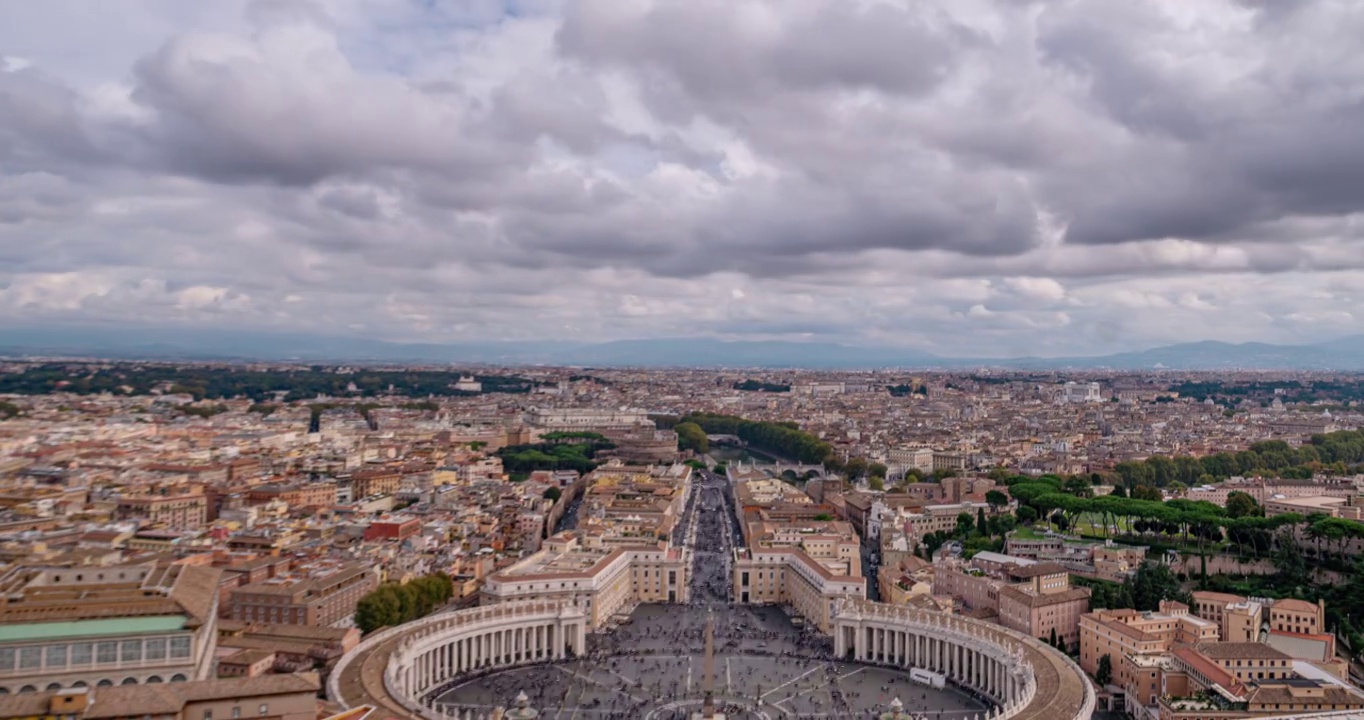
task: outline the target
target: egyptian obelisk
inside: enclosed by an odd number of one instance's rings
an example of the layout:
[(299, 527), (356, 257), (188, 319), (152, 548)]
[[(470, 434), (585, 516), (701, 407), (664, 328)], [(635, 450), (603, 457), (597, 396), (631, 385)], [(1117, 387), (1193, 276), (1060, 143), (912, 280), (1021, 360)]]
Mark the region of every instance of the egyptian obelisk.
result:
[(704, 693), (704, 700), (701, 712), (692, 714), (692, 720), (725, 720), (725, 715), (716, 712), (714, 704), (714, 688), (715, 674), (714, 651), (714, 624), (713, 613), (708, 613), (705, 631), (705, 652), (703, 663), (702, 689)]

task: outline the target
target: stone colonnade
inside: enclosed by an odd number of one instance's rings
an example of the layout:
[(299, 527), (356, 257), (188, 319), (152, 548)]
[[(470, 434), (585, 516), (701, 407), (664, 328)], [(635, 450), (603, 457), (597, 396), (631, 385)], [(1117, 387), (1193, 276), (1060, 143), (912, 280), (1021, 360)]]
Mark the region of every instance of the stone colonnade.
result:
[(585, 651), (587, 618), (578, 607), (549, 602), (530, 602), (493, 605), (450, 614), (452, 622), (411, 633), (390, 659), (386, 681), (390, 692), (409, 702), (418, 701), (456, 676), (467, 672), (560, 660)]
[[(327, 696), (348, 709), (368, 704), (386, 707), (391, 713), (397, 705), (418, 716), (433, 716), (436, 712), (423, 704), (424, 696), (462, 673), (564, 659), (585, 652), (588, 619), (583, 609), (573, 604), (528, 599), (437, 614), (371, 634), (340, 660), (327, 679)], [(373, 658), (382, 658), (383, 670), (375, 675), (370, 663)]]
[(999, 707), (985, 717), (1008, 718), (1031, 702), (1036, 693), (1036, 682), (1031, 666), (1026, 662), (1022, 649), (1010, 637), (983, 624), (953, 616), (873, 603), (849, 603), (838, 609), (833, 621), (836, 656), (860, 662), (880, 664), (909, 669), (917, 668), (941, 674), (949, 681), (992, 698)]

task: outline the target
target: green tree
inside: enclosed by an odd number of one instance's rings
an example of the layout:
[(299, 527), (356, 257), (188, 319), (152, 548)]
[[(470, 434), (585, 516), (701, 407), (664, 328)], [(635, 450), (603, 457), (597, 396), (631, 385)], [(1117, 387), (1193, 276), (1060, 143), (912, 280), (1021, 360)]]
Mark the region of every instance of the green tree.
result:
[(1163, 496), (1159, 490), (1149, 485), (1138, 485), (1132, 491), (1131, 495), (1132, 499), (1152, 501), (1159, 502), (1163, 500)]
[(1161, 601), (1167, 599), (1175, 600), (1189, 604), (1190, 599), (1182, 590), (1178, 579), (1166, 564), (1150, 561), (1142, 564), (1126, 583), (1130, 589), (1134, 607), (1140, 611), (1157, 611)]
[(405, 585), (385, 584), (364, 596), (357, 603), (355, 619), (356, 625), (365, 633), (384, 627), (398, 625), (428, 614), (448, 601), (453, 595), (453, 580), (445, 573), (435, 573), (414, 580)]
[(1095, 675), (1096, 682), (1102, 687), (1111, 683), (1112, 679), (1112, 662), (1109, 654), (1103, 654), (1099, 660)]
[(368, 633), (380, 628), (400, 624), (403, 620), (398, 597), (393, 585), (385, 585), (367, 594), (357, 602), (355, 621), (363, 633)]
[(549, 500), (557, 502), (563, 494), (559, 487), (549, 487), (543, 492), (542, 497)]
[(884, 479), (887, 475), (888, 469), (885, 464), (878, 462), (873, 462), (868, 465), (868, 473), (871, 477)]
[(868, 481), (869, 488), (874, 491), (884, 491), (885, 487), (885, 481), (883, 477), (872, 475)]
[(1262, 516), (1263, 512), (1253, 497), (1247, 493), (1239, 491), (1234, 491), (1228, 494), (1226, 505), (1227, 516), (1231, 518), (1252, 517)]
[(1121, 485), (1115, 485), (1110, 495), (1112, 497), (1127, 498), (1127, 491), (1125, 486)]
[(991, 508), (992, 512), (997, 512), (1008, 505), (1008, 496), (1003, 492), (996, 490), (988, 490), (985, 495), (985, 499)]
[(1067, 492), (1078, 497), (1087, 498), (1093, 496), (1093, 486), (1086, 477), (1074, 476), (1067, 480), (1064, 487)]
[(706, 432), (697, 423), (688, 421), (680, 423), (673, 428), (678, 437), (678, 447), (682, 450), (690, 450), (700, 454), (705, 454), (709, 452), (708, 440)]
[(987, 537), (991, 534), (988, 531), (988, 526), (985, 515), (984, 508), (978, 508), (976, 518), (976, 532), (983, 537)]
[(1015, 514), (1019, 523), (1027, 525), (1036, 521), (1039, 517), (1035, 508), (1025, 505), (1018, 508)]
[(959, 538), (964, 538), (968, 536), (974, 527), (974, 521), (971, 515), (967, 512), (961, 512), (957, 517), (954, 535)]

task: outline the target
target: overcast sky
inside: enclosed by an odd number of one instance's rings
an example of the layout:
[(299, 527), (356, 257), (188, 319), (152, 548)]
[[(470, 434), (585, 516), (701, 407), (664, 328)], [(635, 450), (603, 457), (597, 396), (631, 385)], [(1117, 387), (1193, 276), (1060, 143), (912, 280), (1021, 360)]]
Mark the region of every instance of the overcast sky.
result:
[(0, 0), (0, 326), (114, 323), (263, 329), (438, 342), (477, 339), (604, 339), (704, 335), (902, 345), (947, 355), (1084, 354), (1203, 339), (1302, 342), (1364, 332), (1364, 7), (1353, 0), (637, 0)]

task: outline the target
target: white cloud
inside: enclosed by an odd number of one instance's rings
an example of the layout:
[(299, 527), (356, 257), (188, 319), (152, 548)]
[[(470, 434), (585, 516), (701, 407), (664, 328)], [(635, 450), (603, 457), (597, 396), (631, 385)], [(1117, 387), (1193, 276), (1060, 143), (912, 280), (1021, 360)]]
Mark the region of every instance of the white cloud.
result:
[(1364, 271), (1364, 117), (1359, 110), (1363, 18), (1346, 3), (1243, 4), (1234, 0), (916, 3), (821, 0), (542, 0), (504, 17), (502, 3), (316, 2), (49, 1), (0, 7), (0, 186), (0, 323), (184, 322), (438, 341), (476, 337), (605, 338), (707, 334), (918, 345), (945, 354), (1086, 353), (1197, 339), (1304, 341), (1364, 331), (1356, 306)]

